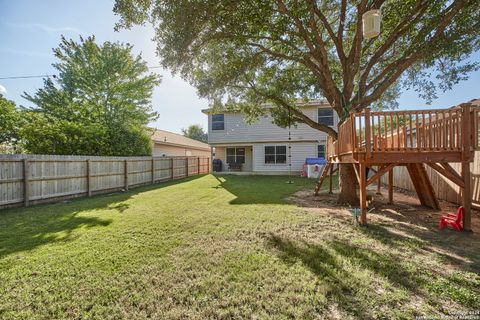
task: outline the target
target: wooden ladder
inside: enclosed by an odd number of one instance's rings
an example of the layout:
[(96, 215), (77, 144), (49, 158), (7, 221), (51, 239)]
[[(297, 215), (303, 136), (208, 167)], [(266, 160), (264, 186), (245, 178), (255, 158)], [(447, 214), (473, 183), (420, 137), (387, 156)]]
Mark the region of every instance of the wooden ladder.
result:
[(324, 169), (321, 175), (320, 176), (319, 180), (317, 183), (316, 188), (315, 186), (314, 196), (317, 196), (321, 188), (321, 186), (324, 180), (327, 176), (329, 174), (332, 164), (331, 162), (327, 162), (327, 163), (324, 167)]

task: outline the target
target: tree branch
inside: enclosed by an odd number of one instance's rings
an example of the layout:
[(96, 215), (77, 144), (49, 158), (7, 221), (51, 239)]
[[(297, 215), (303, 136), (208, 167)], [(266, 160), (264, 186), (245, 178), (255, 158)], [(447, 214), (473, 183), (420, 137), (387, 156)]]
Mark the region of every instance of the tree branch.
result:
[[(341, 40), (342, 38), (336, 36), (332, 28), (332, 27), (325, 16), (320, 10), (316, 4), (316, 0), (309, 0), (309, 6), (312, 17), (312, 14), (318, 17), (327, 31), (335, 46), (340, 61), (343, 65), (345, 62), (346, 58), (345, 54), (343, 50), (343, 46)], [(315, 23), (314, 19), (313, 22)]]
[[(445, 11), (441, 13), (442, 19), (436, 25), (437, 27), (433, 36), (428, 41), (424, 41), (422, 47), (417, 49), (410, 57), (405, 57), (405, 56), (390, 64), (374, 79), (367, 85), (366, 90), (372, 89), (375, 85), (379, 84), (375, 90), (369, 95), (364, 98), (361, 98), (357, 108), (361, 108), (367, 106), (372, 102), (380, 98), (382, 94), (386, 91), (391, 84), (395, 82), (406, 69), (424, 57), (427, 53), (432, 54), (432, 48), (435, 48), (435, 42), (439, 40), (446, 28), (450, 23), (458, 12), (465, 6), (466, 2), (465, 0), (460, 0), (458, 1), (454, 1)], [(423, 32), (418, 33), (423, 35)], [(413, 43), (418, 43), (414, 41)]]
[(346, 63), (344, 67), (343, 78), (343, 93), (344, 99), (349, 100), (353, 92), (354, 86), (354, 78), (358, 71), (360, 63), (362, 43), (363, 37), (362, 20), (362, 16), (366, 9), (367, 0), (362, 0), (357, 7), (357, 13), (356, 30), (355, 35), (352, 42), (352, 46), (348, 55)]
[(318, 48), (313, 44), (308, 33), (299, 19), (290, 12), (283, 1), (284, 0), (276, 0), (281, 13), (286, 15), (292, 19), (310, 51), (310, 53), (320, 64), (319, 71), (322, 75), (324, 82), (321, 87), (324, 91), (324, 94), (327, 98), (332, 106), (336, 110), (341, 110), (341, 100), (338, 88), (336, 86), (329, 68), (328, 59), (328, 54), (325, 48), (325, 44), (321, 37), (317, 37), (316, 39), (319, 43)]
[(394, 30), (387, 39), (374, 53), (367, 64), (360, 78), (359, 85), (359, 92), (366, 92), (365, 90), (366, 82), (371, 70), (378, 61), (381, 56), (390, 49), (392, 45), (414, 25), (418, 22), (418, 21), (424, 14), (428, 7), (429, 1), (425, 1), (423, 2), (418, 2), (415, 8), (411, 12), (411, 14), (404, 17), (398, 24)]

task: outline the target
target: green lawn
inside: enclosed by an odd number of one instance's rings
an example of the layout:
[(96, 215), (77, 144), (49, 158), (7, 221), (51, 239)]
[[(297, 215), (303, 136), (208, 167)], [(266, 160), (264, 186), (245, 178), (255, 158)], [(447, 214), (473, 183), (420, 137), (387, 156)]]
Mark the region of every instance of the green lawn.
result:
[[(265, 318), (280, 319), (357, 318), (410, 319), (416, 315), (438, 315), (450, 310), (480, 310), (480, 281), (478, 261), (478, 247), (470, 249), (471, 254), (459, 257), (442, 249), (442, 242), (422, 238), (418, 233), (399, 233), (396, 225), (373, 223), (367, 227), (357, 227), (335, 215), (337, 208), (327, 209), (324, 214), (286, 203), (285, 197), (302, 188), (313, 188), (313, 180), (296, 179), (293, 185), (286, 184), (286, 177), (229, 176), (217, 177), (208, 175), (154, 186), (136, 189), (129, 192), (76, 200), (66, 203), (0, 211), (0, 319), (42, 319), (65, 318), (131, 319), (144, 318), (169, 319), (202, 319)], [(457, 234), (447, 231), (448, 240), (454, 241)]]

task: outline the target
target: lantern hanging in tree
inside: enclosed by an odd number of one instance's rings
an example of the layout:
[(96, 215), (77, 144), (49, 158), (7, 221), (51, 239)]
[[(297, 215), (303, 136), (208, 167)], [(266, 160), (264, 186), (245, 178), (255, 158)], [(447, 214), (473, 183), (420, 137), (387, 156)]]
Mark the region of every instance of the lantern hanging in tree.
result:
[(366, 12), (362, 15), (363, 25), (363, 34), (364, 38), (369, 39), (373, 38), (379, 35), (380, 34), (381, 16), (381, 11), (378, 9), (374, 9)]

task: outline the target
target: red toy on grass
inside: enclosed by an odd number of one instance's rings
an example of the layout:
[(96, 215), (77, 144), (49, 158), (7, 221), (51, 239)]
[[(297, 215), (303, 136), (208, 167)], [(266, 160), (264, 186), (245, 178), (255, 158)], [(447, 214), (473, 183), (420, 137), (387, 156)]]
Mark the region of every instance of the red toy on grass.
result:
[(456, 214), (447, 214), (442, 216), (439, 223), (439, 228), (442, 229), (448, 226), (449, 226), (458, 231), (464, 230), (463, 229), (463, 227), (462, 222), (464, 213), (464, 209), (463, 207), (459, 207)]

